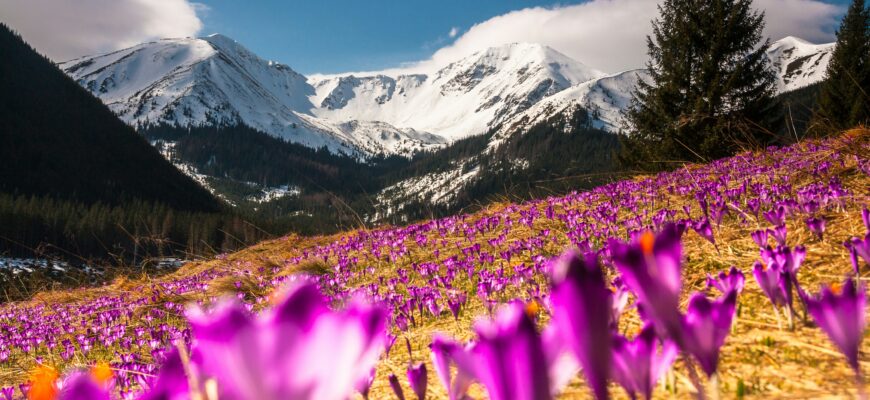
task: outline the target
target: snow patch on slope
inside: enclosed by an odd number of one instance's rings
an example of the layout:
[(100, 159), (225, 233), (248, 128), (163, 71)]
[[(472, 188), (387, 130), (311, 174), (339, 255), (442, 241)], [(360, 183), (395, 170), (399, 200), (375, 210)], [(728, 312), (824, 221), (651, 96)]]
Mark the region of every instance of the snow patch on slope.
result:
[(466, 168), (466, 162), (459, 162), (451, 168), (445, 171), (434, 172), (401, 181), (382, 190), (376, 197), (376, 204), (382, 209), (374, 216), (375, 220), (385, 217), (402, 210), (405, 204), (413, 202), (438, 205), (447, 205), (455, 198), (458, 189), (472, 181), (480, 172), (480, 166)]

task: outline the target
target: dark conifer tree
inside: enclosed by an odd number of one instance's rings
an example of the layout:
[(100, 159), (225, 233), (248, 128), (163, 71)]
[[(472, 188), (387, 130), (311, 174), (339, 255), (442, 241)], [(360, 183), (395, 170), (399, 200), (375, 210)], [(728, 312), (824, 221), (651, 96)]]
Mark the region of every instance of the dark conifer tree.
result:
[(649, 59), (647, 66), (650, 82), (641, 84), (634, 97), (633, 106), (627, 114), (631, 127), (629, 135), (625, 138), (622, 161), (635, 167), (650, 169), (665, 169), (671, 162), (702, 161), (730, 155), (743, 145), (766, 143), (780, 118), (775, 101), (775, 76), (771, 70), (765, 53), (770, 41), (761, 42), (765, 15), (753, 9), (751, 0), (665, 0), (659, 7), (660, 17), (653, 21), (653, 35), (647, 38)]
[(837, 33), (837, 44), (828, 67), (826, 80), (822, 83), (818, 101), (818, 106), (811, 125), (811, 134), (822, 135), (847, 129), (860, 124), (870, 124), (870, 11), (865, 6), (865, 0), (854, 0), (851, 5)]

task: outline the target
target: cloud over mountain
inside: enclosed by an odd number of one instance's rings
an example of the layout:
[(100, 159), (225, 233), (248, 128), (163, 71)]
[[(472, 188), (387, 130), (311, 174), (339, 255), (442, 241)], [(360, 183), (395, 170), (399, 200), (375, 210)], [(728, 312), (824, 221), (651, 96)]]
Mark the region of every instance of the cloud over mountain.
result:
[[(462, 58), (480, 49), (512, 42), (525, 42), (538, 43), (552, 47), (577, 60), (582, 60), (590, 66), (609, 72), (616, 72), (643, 66), (646, 59), (645, 36), (651, 33), (651, 20), (658, 15), (657, 1), (645, 0), (592, 0), (581, 4), (566, 6), (526, 8), (494, 17), (474, 25), (449, 45), (437, 50), (430, 60), (424, 61), (414, 67), (421, 69)], [(764, 33), (773, 40), (788, 36), (796, 36), (818, 43), (831, 42), (834, 38), (833, 29), (844, 10), (839, 6), (816, 0), (755, 0), (756, 7), (765, 12), (767, 25)]]
[(168, 37), (183, 37), (196, 35), (203, 25), (197, 14), (207, 9), (204, 5), (183, 0), (4, 0), (0, 2), (0, 19), (22, 35), (24, 39), (39, 51), (55, 61), (62, 61), (77, 57), (125, 48), (149, 40)]

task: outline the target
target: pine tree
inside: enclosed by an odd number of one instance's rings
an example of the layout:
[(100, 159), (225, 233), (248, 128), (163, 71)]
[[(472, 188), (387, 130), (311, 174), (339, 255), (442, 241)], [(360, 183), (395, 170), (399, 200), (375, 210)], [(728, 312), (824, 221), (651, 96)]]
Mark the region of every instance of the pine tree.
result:
[(703, 161), (730, 155), (742, 145), (767, 142), (767, 135), (781, 119), (775, 101), (774, 75), (765, 54), (770, 41), (761, 42), (765, 15), (752, 9), (752, 0), (665, 0), (659, 7), (660, 17), (653, 21), (653, 34), (647, 38), (649, 60), (646, 67), (651, 81), (641, 83), (634, 95), (633, 105), (627, 113), (631, 128), (625, 139), (621, 161), (631, 166), (649, 169), (665, 169), (670, 162)]
[(836, 132), (862, 124), (870, 124), (870, 11), (865, 6), (864, 0), (854, 0), (851, 5), (837, 33), (837, 43), (827, 70), (827, 78), (822, 84), (818, 100), (818, 106), (811, 125), (811, 133), (818, 135)]

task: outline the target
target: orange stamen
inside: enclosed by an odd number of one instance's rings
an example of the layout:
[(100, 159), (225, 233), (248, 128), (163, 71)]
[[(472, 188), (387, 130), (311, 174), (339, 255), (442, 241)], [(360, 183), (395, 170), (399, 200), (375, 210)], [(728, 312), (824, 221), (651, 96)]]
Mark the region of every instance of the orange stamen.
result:
[(525, 307), (525, 311), (528, 316), (532, 318), (536, 318), (538, 315), (540, 311), (540, 305), (534, 300), (533, 300), (528, 303), (527, 303)]
[(843, 285), (839, 283), (835, 283), (831, 284), (830, 289), (833, 294), (838, 296), (842, 294), (843, 290)]
[(653, 233), (649, 231), (645, 231), (641, 236), (639, 242), (641, 248), (644, 254), (649, 255), (653, 254), (653, 250), (655, 239), (655, 237)]
[(39, 365), (30, 372), (29, 378), (30, 388), (27, 394), (27, 400), (53, 400), (57, 399), (59, 392), (57, 384), (57, 380), (59, 376), (58, 372), (52, 367), (44, 365)]
[(106, 384), (115, 376), (109, 364), (103, 360), (99, 362), (90, 368), (90, 374), (95, 381), (101, 384)]

